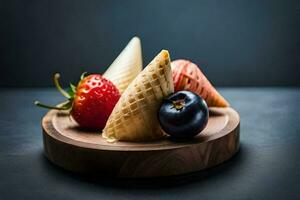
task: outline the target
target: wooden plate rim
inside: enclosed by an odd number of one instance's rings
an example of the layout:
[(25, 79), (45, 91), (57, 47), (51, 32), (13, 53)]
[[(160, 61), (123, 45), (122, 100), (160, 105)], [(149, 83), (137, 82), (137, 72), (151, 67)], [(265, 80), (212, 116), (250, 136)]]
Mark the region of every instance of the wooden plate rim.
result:
[(103, 151), (118, 151), (122, 152), (135, 151), (150, 151), (165, 150), (178, 149), (194, 145), (198, 145), (201, 143), (206, 143), (215, 140), (219, 139), (234, 132), (240, 123), (240, 118), (237, 112), (231, 107), (225, 108), (210, 108), (210, 112), (214, 113), (215, 112), (219, 112), (218, 110), (220, 109), (228, 115), (227, 125), (216, 134), (205, 137), (200, 140), (194, 140), (182, 142), (170, 142), (170, 145), (162, 145), (158, 143), (158, 145), (149, 146), (144, 146), (145, 143), (135, 143), (125, 142), (131, 148), (127, 148), (123, 146), (118, 146), (107, 143), (107, 145), (88, 143), (79, 141), (65, 136), (60, 133), (54, 126), (52, 121), (54, 116), (60, 111), (55, 110), (51, 110), (43, 117), (42, 122), (43, 134), (49, 136), (53, 139), (73, 146), (82, 148), (98, 150)]

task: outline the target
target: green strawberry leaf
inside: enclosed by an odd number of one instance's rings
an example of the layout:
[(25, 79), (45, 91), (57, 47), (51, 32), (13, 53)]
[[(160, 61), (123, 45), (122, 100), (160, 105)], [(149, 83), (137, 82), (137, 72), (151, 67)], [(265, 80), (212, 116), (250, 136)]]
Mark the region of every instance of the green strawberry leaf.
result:
[(70, 98), (68, 98), (69, 100), (74, 98), (74, 92), (70, 89), (69, 88), (67, 92), (70, 96)]
[(70, 82), (70, 87), (73, 92), (75, 93), (76, 91), (76, 86), (71, 83)]
[(73, 101), (72, 103), (72, 101), (68, 101), (64, 103), (59, 106), (58, 108), (65, 110), (70, 109), (72, 106)]
[(70, 98), (68, 99), (73, 99), (76, 92), (76, 86), (71, 83), (70, 82), (70, 86), (67, 92), (69, 94)]
[(80, 80), (84, 79), (87, 74), (87, 72), (83, 72), (80, 77)]

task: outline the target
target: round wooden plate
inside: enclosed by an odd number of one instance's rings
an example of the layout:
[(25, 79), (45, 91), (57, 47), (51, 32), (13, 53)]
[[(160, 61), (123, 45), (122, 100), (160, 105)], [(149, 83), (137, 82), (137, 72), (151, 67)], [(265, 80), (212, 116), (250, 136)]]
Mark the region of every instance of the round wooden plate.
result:
[(166, 138), (155, 142), (139, 143), (122, 142), (108, 143), (102, 138), (100, 132), (91, 132), (80, 129), (76, 123), (65, 112), (52, 110), (47, 113), (42, 120), (44, 149), (47, 158), (55, 164), (65, 169), (75, 172), (84, 173), (96, 176), (123, 177), (137, 178), (146, 177), (155, 177), (177, 175), (205, 169), (221, 163), (232, 157), (237, 152), (239, 145), (239, 127), (240, 121), (238, 113), (233, 108), (211, 108), (208, 124), (204, 131), (193, 139), (188, 141), (180, 142), (172, 141)]

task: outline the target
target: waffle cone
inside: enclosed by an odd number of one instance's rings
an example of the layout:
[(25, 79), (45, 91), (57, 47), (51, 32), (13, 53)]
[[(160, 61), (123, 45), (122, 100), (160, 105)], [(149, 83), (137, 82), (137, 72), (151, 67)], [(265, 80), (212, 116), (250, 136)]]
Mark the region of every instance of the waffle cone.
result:
[(176, 60), (171, 63), (172, 69), (173, 79), (174, 83), (175, 91), (184, 90), (188, 90), (193, 92), (197, 94), (203, 98), (206, 102), (208, 106), (213, 107), (225, 107), (229, 106), (229, 104), (221, 94), (216, 90), (205, 76), (198, 67), (198, 66), (191, 62), (187, 60)]
[(142, 58), (141, 43), (139, 38), (134, 36), (131, 40), (119, 55), (110, 66), (103, 75), (106, 78), (113, 82), (116, 87), (118, 88), (121, 95), (135, 77), (142, 71)]
[(110, 141), (120, 140), (137, 142), (140, 141), (151, 141), (163, 137), (164, 133), (160, 130), (159, 121), (158, 123), (157, 113), (163, 99), (171, 94), (174, 90), (169, 54), (167, 50), (162, 50), (134, 80), (130, 84), (126, 90), (125, 90), (112, 112), (103, 131), (103, 137)]

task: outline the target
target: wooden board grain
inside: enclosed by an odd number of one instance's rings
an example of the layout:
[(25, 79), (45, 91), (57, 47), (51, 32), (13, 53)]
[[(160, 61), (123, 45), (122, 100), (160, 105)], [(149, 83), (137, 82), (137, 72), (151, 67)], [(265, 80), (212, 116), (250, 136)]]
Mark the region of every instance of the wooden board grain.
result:
[(64, 112), (52, 110), (47, 113), (42, 120), (44, 149), (46, 157), (55, 164), (70, 171), (98, 176), (139, 178), (146, 177), (155, 177), (176, 175), (198, 171), (217, 165), (231, 158), (237, 151), (239, 147), (239, 129), (240, 119), (238, 114), (233, 108), (210, 108), (210, 117), (207, 126), (203, 132), (191, 140), (183, 142), (173, 141), (168, 138), (153, 142), (134, 143), (126, 142), (107, 143), (102, 137), (100, 132), (92, 132), (80, 129), (76, 123)]

